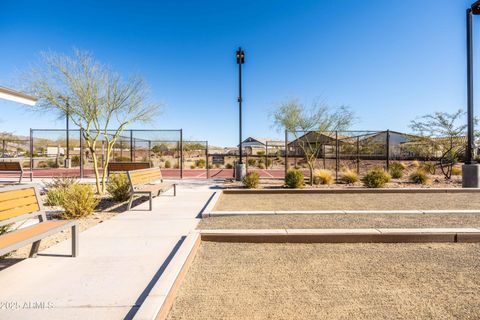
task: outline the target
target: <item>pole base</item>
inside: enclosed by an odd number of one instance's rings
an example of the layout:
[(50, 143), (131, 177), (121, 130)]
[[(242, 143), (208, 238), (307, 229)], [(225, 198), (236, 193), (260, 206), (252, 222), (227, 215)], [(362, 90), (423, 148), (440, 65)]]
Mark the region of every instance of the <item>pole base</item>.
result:
[(465, 188), (480, 188), (480, 164), (466, 164), (462, 165), (462, 187)]
[(235, 180), (238, 181), (242, 181), (243, 179), (246, 175), (246, 165), (244, 164), (239, 164), (237, 163), (235, 167)]
[(71, 163), (71, 159), (69, 158), (65, 158), (64, 164), (66, 169), (67, 168), (70, 169), (72, 164)]

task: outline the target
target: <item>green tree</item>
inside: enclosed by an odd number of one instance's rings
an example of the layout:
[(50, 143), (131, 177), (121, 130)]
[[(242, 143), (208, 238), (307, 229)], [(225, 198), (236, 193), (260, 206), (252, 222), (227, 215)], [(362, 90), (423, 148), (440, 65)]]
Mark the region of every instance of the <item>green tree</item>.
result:
[[(76, 50), (72, 56), (50, 52), (42, 53), (40, 61), (24, 76), (28, 91), (39, 99), (35, 109), (44, 112), (55, 112), (62, 118), (68, 112), (73, 123), (81, 129), (88, 149), (93, 159), (97, 193), (104, 193), (106, 188), (107, 170), (113, 147), (124, 129), (134, 122), (150, 122), (159, 109), (159, 105), (149, 102), (147, 85), (143, 78), (137, 75), (125, 79), (108, 67), (95, 60), (90, 53)], [(96, 149), (103, 139), (106, 143), (106, 155), (102, 161), (97, 155)], [(99, 162), (105, 169), (102, 175), (99, 171)], [(113, 126), (115, 130), (108, 130)]]
[(337, 130), (347, 130), (352, 124), (354, 120), (354, 114), (348, 106), (331, 107), (323, 103), (315, 102), (309, 107), (302, 104), (296, 99), (291, 99), (281, 103), (277, 106), (272, 114), (274, 126), (281, 130), (283, 129), (292, 134), (297, 142), (297, 146), (301, 149), (305, 160), (309, 168), (310, 184), (313, 184), (313, 174), (318, 156), (324, 143), (318, 139), (322, 134)]

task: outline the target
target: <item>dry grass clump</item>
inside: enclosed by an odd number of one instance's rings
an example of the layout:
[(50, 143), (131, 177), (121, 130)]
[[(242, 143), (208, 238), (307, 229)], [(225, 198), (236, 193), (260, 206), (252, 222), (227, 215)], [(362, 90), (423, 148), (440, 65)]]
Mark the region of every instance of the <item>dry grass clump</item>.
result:
[(345, 169), (342, 173), (342, 175), (340, 180), (345, 183), (348, 184), (352, 184), (358, 182), (359, 180), (358, 174), (354, 171), (350, 169)]
[(416, 184), (420, 184), (424, 185), (428, 183), (429, 182), (429, 178), (427, 173), (423, 170), (419, 169), (411, 173), (409, 177), (410, 181)]
[(397, 179), (402, 178), (404, 174), (404, 169), (405, 171), (406, 167), (403, 163), (397, 162), (392, 162), (389, 167), (390, 175), (391, 173), (392, 178)]
[(255, 172), (250, 172), (244, 177), (243, 182), (244, 186), (249, 189), (253, 189), (258, 187), (260, 178), (259, 173)]
[(455, 167), (452, 167), (451, 175), (452, 173), (452, 175), (456, 175), (457, 176), (462, 174), (462, 172), (461, 167), (453, 166)]
[(333, 183), (334, 181), (334, 179), (331, 172), (328, 170), (320, 169), (322, 170), (315, 170), (313, 174), (313, 183), (317, 185), (320, 184), (325, 185), (329, 185)]

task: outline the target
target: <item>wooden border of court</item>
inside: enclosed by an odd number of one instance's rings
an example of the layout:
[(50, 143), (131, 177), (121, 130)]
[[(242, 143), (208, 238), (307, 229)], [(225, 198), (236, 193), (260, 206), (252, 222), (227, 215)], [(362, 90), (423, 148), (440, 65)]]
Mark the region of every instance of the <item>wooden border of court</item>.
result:
[[(153, 288), (151, 292), (134, 317), (137, 320), (165, 320), (172, 307), (180, 287), (194, 260), (202, 241), (248, 243), (429, 243), (433, 242), (454, 243), (480, 243), (480, 228), (437, 228), (415, 229), (393, 229), (381, 228), (379, 229), (278, 229), (256, 230), (201, 230), (197, 233), (189, 234), (179, 250)], [(179, 252), (185, 248), (188, 252)]]

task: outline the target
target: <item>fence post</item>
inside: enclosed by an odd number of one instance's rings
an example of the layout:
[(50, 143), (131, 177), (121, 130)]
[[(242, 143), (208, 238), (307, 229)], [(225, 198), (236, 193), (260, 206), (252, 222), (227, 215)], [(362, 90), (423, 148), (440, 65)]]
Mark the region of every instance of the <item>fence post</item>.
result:
[(183, 179), (183, 129), (180, 129), (180, 178)]
[(265, 148), (265, 167), (268, 171), (268, 141), (266, 141)]
[(206, 161), (207, 175), (207, 179), (211, 178), (210, 177), (209, 159), (208, 142), (208, 141), (206, 141)]
[(357, 170), (357, 174), (361, 173), (359, 171), (360, 158), (359, 157), (359, 136), (357, 136), (356, 149)]
[(388, 172), (389, 168), (390, 152), (390, 133), (389, 129), (387, 129), (386, 134), (386, 169)]
[(34, 148), (33, 143), (33, 131), (30, 127), (30, 178), (32, 181), (33, 175), (33, 165), (34, 167), (33, 152)]
[(285, 166), (284, 172), (285, 170), (285, 177), (286, 177), (288, 170), (288, 132), (289, 131), (285, 130), (285, 150), (284, 154), (285, 162)]
[(134, 162), (134, 158), (133, 147), (134, 149), (133, 142), (133, 130), (130, 130), (130, 156), (131, 162)]
[(83, 129), (80, 129), (80, 142), (79, 140), (80, 148), (80, 178), (83, 179), (84, 177), (84, 154), (83, 137)]
[(336, 149), (335, 156), (336, 154), (336, 161), (335, 168), (336, 166), (335, 173), (335, 179), (338, 180), (338, 176), (339, 162), (339, 145), (338, 136), (338, 132), (336, 129), (335, 133)]
[(2, 142), (2, 158), (5, 158), (5, 147), (6, 149), (5, 139), (3, 139)]

